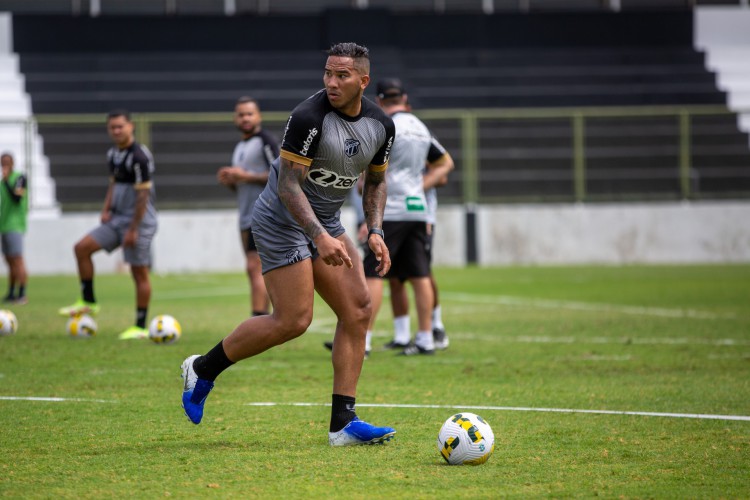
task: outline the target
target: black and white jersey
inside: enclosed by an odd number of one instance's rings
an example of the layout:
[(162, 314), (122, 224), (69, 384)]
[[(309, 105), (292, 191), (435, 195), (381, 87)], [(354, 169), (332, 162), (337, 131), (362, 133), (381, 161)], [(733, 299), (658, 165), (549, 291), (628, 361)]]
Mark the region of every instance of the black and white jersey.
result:
[(135, 212), (137, 190), (148, 189), (150, 193), (146, 212), (141, 223), (146, 224), (156, 223), (156, 211), (153, 203), (155, 196), (153, 181), (153, 175), (155, 168), (153, 158), (147, 147), (135, 142), (128, 147), (121, 150), (116, 147), (110, 148), (107, 153), (107, 160), (113, 185), (111, 208), (113, 215), (132, 217)]
[[(261, 130), (256, 134), (239, 142), (235, 147), (232, 158), (232, 165), (241, 167), (245, 171), (258, 174), (267, 173), (270, 169), (272, 163), (279, 154), (279, 148), (277, 140), (265, 130)], [(265, 186), (257, 183), (242, 183), (237, 184), (236, 189), (239, 208), (239, 223), (242, 230), (248, 229), (251, 225), (253, 211), (256, 201)]]
[[(325, 91), (321, 90), (296, 107), (288, 119), (282, 143), (280, 157), (310, 167), (302, 188), (315, 214), (321, 221), (338, 218), (340, 208), (360, 175), (368, 166), (377, 171), (384, 171), (388, 165), (390, 150), (394, 142), (395, 128), (392, 120), (374, 103), (366, 98), (362, 98), (362, 109), (357, 117), (348, 117), (331, 106)], [(296, 223), (278, 198), (277, 184), (279, 164), (277, 160), (272, 167), (267, 185), (259, 200), (267, 214), (283, 223)], [(258, 203), (256, 211), (261, 209)]]

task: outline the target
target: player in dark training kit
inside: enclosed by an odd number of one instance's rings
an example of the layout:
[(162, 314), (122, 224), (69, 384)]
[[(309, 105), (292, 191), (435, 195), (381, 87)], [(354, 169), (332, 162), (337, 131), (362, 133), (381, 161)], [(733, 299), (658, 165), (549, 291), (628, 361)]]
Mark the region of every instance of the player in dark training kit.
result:
[(246, 258), (246, 269), (251, 288), (251, 315), (260, 315), (267, 314), (269, 309), (269, 301), (261, 271), (261, 263), (253, 237), (252, 226), (252, 218), (255, 204), (267, 181), (271, 165), (279, 152), (278, 141), (261, 127), (262, 117), (257, 100), (244, 96), (239, 98), (235, 106), (235, 124), (242, 135), (242, 140), (235, 147), (232, 158), (232, 165), (220, 168), (217, 174), (220, 183), (236, 191), (239, 208), (239, 219), (241, 239)]
[(72, 305), (59, 309), (59, 314), (67, 316), (85, 313), (97, 314), (100, 306), (96, 303), (93, 286), (94, 270), (92, 255), (102, 249), (111, 252), (121, 246), (123, 250), (124, 260), (131, 265), (131, 272), (136, 288), (136, 320), (134, 325), (122, 332), (118, 337), (123, 340), (147, 338), (146, 320), (151, 293), (149, 274), (151, 263), (151, 243), (158, 227), (157, 214), (153, 201), (155, 196), (152, 178), (154, 170), (153, 157), (148, 149), (134, 140), (134, 126), (127, 111), (116, 110), (109, 113), (107, 120), (107, 129), (114, 146), (108, 150), (107, 157), (110, 174), (110, 181), (100, 218), (101, 224), (77, 242), (74, 248), (81, 285), (82, 297)]
[(334, 375), (329, 443), (333, 446), (380, 443), (389, 440), (396, 432), (393, 428), (374, 426), (359, 419), (355, 412), (356, 389), (365, 353), (365, 336), (372, 309), (362, 263), (355, 245), (346, 234), (340, 220), (340, 208), (360, 175), (364, 172), (363, 206), (369, 231), (368, 246), (376, 257), (378, 274), (385, 275), (390, 268), (390, 259), (381, 228), (386, 194), (385, 173), (395, 133), (393, 121), (376, 105), (362, 96), (370, 81), (368, 49), (352, 43), (333, 45), (328, 53), (323, 79), (325, 88), (298, 105), (290, 115), (282, 142), (280, 157), (273, 164), (266, 187), (256, 203), (252, 226), (273, 311), (270, 315), (253, 317), (245, 321), (204, 356), (192, 355), (183, 362), (182, 375), (185, 380), (182, 401), (186, 415), (196, 425), (202, 420), (204, 404), (217, 376), (231, 365), (304, 334), (312, 319), (314, 292), (318, 292), (336, 314), (335, 346), (332, 356)]

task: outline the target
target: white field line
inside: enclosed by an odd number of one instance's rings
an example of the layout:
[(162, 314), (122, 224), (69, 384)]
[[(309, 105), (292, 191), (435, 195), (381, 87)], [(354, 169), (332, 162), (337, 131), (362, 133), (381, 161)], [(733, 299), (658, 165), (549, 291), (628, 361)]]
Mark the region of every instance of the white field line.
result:
[(557, 300), (527, 298), (499, 295), (486, 295), (446, 292), (442, 292), (440, 296), (453, 301), (510, 306), (515, 306), (550, 309), (563, 309), (593, 312), (606, 312), (674, 318), (713, 319), (731, 319), (737, 316), (733, 314), (721, 314), (691, 309), (662, 308), (641, 306), (633, 306), (618, 304), (597, 303)]
[(95, 403), (118, 403), (118, 401), (97, 399), (75, 398), (47, 397), (31, 397), (9, 396), (0, 396), (0, 400), (17, 401), (53, 402), (72, 402)]
[(206, 288), (186, 289), (155, 293), (152, 299), (161, 300), (182, 300), (206, 297), (219, 297), (230, 296), (247, 295), (249, 292), (247, 287), (222, 287), (220, 288)]
[[(395, 408), (436, 409), (468, 410), (507, 411), (541, 412), (552, 413), (569, 413), (615, 415), (660, 417), (736, 421), (750, 421), (750, 416), (703, 414), (667, 413), (659, 412), (598, 410), (550, 408), (516, 407), (493, 406), (449, 405), (388, 404), (358, 403), (360, 407)], [(117, 403), (119, 401), (96, 399), (49, 397), (0, 396), (0, 400), (15, 401), (92, 403)], [(271, 402), (252, 402), (244, 405), (249, 406), (293, 406), (304, 407), (331, 406), (328, 403), (293, 402), (289, 403)]]
[[(487, 342), (522, 343), (557, 344), (592, 344), (599, 345), (603, 344), (634, 345), (684, 345), (735, 346), (750, 346), (750, 339), (725, 338), (715, 339), (676, 337), (654, 338), (622, 337), (608, 337), (540, 336), (485, 335), (472, 333), (449, 331), (449, 338), (453, 340), (473, 340)], [(314, 320), (308, 329), (307, 333), (326, 335), (332, 338), (336, 320)], [(392, 337), (392, 331), (378, 329), (373, 332), (373, 338), (388, 338)]]
[[(728, 415), (699, 414), (670, 413), (635, 411), (590, 410), (582, 409), (569, 409), (547, 408), (491, 406), (453, 405), (429, 405), (407, 404), (379, 404), (357, 403), (358, 407), (399, 408), (434, 409), (466, 410), (509, 411), (541, 412), (552, 413), (571, 413), (617, 415), (659, 417), (738, 421), (750, 421), (750, 416)], [(274, 402), (251, 402), (245, 406), (301, 406), (305, 407), (318, 406), (330, 406), (330, 403), (319, 403), (297, 402), (286, 403)]]
[(545, 336), (516, 336), (494, 335), (479, 335), (470, 333), (452, 332), (448, 334), (451, 339), (489, 341), (515, 343), (565, 344), (602, 344), (665, 345), (702, 345), (725, 346), (750, 346), (750, 339), (742, 339), (728, 338), (716, 339), (671, 337), (659, 338), (617, 337), (583, 337), (563, 336), (559, 337)]
[[(597, 303), (546, 299), (526, 298), (502, 295), (487, 295), (446, 292), (442, 292), (440, 296), (454, 301), (461, 302), (488, 304), (506, 306), (572, 310), (591, 312), (605, 312), (673, 318), (712, 319), (731, 319), (737, 316), (730, 313), (715, 313), (690, 309), (663, 308), (642, 306), (632, 306), (620, 304)], [(160, 293), (154, 296), (155, 299), (176, 300), (181, 300), (205, 297), (214, 297), (244, 295), (248, 293), (247, 287), (226, 287), (186, 289)]]

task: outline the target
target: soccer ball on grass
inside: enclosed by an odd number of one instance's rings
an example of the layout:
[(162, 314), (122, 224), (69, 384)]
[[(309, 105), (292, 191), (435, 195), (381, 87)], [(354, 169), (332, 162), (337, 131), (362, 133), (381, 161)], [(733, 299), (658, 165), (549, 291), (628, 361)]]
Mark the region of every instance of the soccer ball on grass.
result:
[(90, 338), (96, 334), (98, 326), (95, 320), (90, 316), (86, 314), (79, 314), (71, 317), (67, 322), (66, 329), (70, 336), (75, 339)]
[(5, 336), (12, 335), (16, 333), (18, 327), (18, 323), (17, 319), (15, 315), (12, 311), (8, 310), (0, 310), (0, 336)]
[(168, 344), (176, 342), (181, 337), (182, 331), (180, 323), (173, 317), (169, 315), (159, 315), (153, 318), (149, 326), (149, 338), (154, 342), (160, 344)]
[(489, 424), (479, 416), (473, 413), (463, 412), (454, 415), (447, 419), (440, 430), (437, 441), (438, 450), (447, 463), (451, 465), (477, 465), (485, 463), (494, 451), (494, 434)]

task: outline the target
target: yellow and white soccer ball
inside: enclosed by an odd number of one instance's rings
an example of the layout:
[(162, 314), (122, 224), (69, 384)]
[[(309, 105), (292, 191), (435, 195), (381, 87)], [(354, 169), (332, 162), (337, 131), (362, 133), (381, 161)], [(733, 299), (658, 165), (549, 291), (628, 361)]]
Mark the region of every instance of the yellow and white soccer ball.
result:
[(86, 314), (79, 314), (71, 317), (67, 322), (66, 330), (73, 339), (81, 339), (93, 337), (97, 333), (98, 326), (95, 320), (90, 316)]
[(494, 452), (494, 434), (489, 424), (479, 416), (473, 413), (463, 412), (454, 415), (447, 419), (440, 430), (437, 441), (437, 449), (449, 465), (477, 465), (485, 463)]
[(12, 311), (8, 310), (0, 310), (0, 336), (5, 336), (12, 335), (16, 333), (18, 327), (18, 323), (17, 319), (15, 315)]
[(170, 344), (176, 342), (182, 336), (182, 329), (180, 323), (173, 317), (169, 315), (159, 315), (153, 318), (149, 326), (149, 338), (154, 342), (160, 344)]

